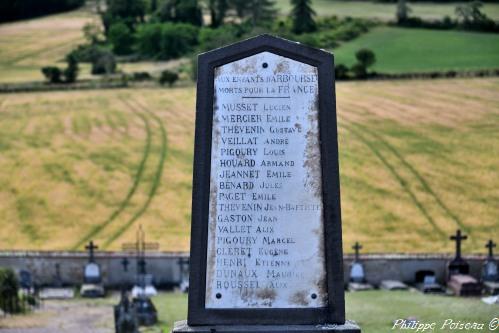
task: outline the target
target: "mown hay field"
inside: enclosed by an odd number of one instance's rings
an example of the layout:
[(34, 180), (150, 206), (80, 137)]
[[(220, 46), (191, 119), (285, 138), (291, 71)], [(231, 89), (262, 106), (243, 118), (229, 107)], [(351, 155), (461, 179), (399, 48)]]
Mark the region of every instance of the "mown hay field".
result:
[(96, 17), (85, 9), (28, 20), (2, 24), (0, 26), (0, 83), (9, 82), (38, 81), (44, 80), (40, 69), (44, 66), (58, 65), (62, 67), (65, 55), (78, 45), (84, 42), (82, 29), (85, 24), (96, 21)]
[[(123, 242), (133, 240), (138, 226), (143, 224), (148, 240), (160, 242), (162, 251), (188, 250), (189, 244), (195, 96), (195, 87), (166, 89), (141, 89), (39, 93), (0, 95), (0, 249), (82, 250), (84, 243), (93, 238), (104, 250), (119, 250)], [(464, 245), (464, 251), (484, 252), (484, 244), (499, 228), (499, 87), (499, 78), (486, 79), (470, 79), (339, 83), (337, 87), (342, 203), (345, 247), (348, 251), (354, 241), (362, 242), (366, 252), (451, 252), (454, 247), (447, 237), (459, 227), (471, 237)]]

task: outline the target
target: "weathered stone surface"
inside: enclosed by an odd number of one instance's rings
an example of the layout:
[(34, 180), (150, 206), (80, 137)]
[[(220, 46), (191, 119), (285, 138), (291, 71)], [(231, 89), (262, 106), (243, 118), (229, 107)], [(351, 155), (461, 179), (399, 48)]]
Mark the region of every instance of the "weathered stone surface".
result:
[(270, 333), (274, 332), (279, 333), (289, 332), (298, 333), (333, 332), (352, 333), (361, 333), (359, 326), (354, 321), (346, 321), (344, 325), (281, 325), (277, 326), (271, 325), (239, 325), (217, 326), (188, 326), (186, 321), (175, 322), (172, 333), (209, 333), (213, 332), (228, 333)]
[(448, 287), (458, 296), (476, 296), (481, 294), (482, 288), (481, 284), (474, 278), (468, 275), (458, 274), (453, 275), (448, 283)]
[(87, 297), (91, 298), (96, 297), (103, 297), (105, 296), (105, 292), (104, 287), (100, 284), (83, 284), (80, 290), (80, 295), (83, 297)]
[(325, 275), (321, 161), (318, 128), (318, 68), (268, 52), (263, 52), (222, 66), (215, 69), (215, 86), (211, 160), (211, 176), (205, 308), (316, 308), (326, 306), (328, 298), (325, 282)]

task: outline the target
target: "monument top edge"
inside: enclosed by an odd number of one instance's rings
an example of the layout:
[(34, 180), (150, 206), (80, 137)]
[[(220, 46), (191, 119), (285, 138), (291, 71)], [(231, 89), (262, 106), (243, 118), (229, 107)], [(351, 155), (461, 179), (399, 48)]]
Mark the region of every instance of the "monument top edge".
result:
[(266, 33), (230, 44), (199, 54), (199, 60), (202, 61), (204, 60), (209, 62), (224, 59), (241, 58), (265, 51), (278, 54), (282, 52), (299, 54), (307, 58), (314, 59), (321, 61), (326, 61), (333, 58), (333, 53), (323, 49), (316, 48), (297, 42)]

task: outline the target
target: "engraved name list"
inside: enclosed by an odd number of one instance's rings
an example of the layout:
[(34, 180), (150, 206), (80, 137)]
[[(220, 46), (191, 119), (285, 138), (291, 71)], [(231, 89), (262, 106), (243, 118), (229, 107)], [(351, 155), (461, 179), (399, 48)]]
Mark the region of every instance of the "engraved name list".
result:
[(321, 161), (318, 124), (318, 68), (269, 52), (264, 52), (215, 68), (212, 141), (206, 288), (206, 308), (286, 308), (323, 307), (327, 302), (325, 275)]

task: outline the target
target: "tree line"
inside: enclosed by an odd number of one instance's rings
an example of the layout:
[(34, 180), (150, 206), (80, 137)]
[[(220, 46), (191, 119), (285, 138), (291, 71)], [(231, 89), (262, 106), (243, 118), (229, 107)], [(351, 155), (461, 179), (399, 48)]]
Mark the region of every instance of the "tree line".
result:
[(0, 22), (5, 22), (29, 18), (55, 13), (72, 10), (81, 6), (85, 3), (85, 0), (0, 0)]

